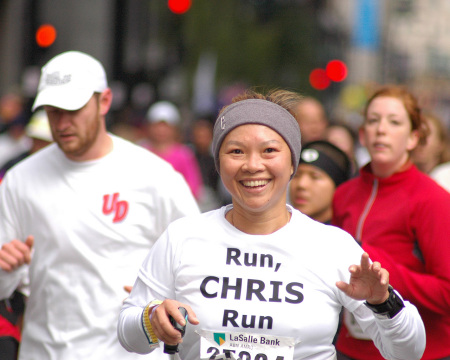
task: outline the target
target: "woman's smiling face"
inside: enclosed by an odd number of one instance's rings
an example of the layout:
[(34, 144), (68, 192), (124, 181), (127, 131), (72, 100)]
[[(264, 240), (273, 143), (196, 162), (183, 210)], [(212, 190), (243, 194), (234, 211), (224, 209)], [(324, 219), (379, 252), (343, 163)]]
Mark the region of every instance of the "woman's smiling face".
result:
[(293, 169), (290, 149), (286, 142), (277, 132), (266, 126), (255, 124), (246, 124), (233, 129), (225, 138), (220, 148), (219, 154), (220, 166), (220, 174), (224, 185), (231, 194), (235, 208), (239, 207), (246, 211), (253, 213), (276, 209), (285, 209), (287, 188)]

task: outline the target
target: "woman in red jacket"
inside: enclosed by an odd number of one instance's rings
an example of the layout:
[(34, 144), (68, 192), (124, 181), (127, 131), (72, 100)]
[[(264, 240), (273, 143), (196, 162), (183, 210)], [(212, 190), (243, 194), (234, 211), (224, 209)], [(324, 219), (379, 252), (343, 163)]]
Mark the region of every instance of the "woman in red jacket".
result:
[[(370, 256), (372, 260), (381, 262), (390, 273), (391, 283), (403, 296), (417, 307), (423, 319), (427, 334), (427, 346), (422, 360), (450, 360), (450, 246), (449, 224), (450, 216), (450, 194), (414, 166), (410, 160), (410, 153), (426, 136), (428, 131), (415, 97), (404, 88), (396, 86), (387, 86), (377, 91), (368, 101), (364, 113), (364, 122), (359, 133), (361, 143), (366, 147), (371, 157), (371, 162), (360, 170), (360, 176), (341, 185), (335, 193), (333, 204), (333, 223), (350, 233)], [(346, 313), (336, 346), (339, 352), (338, 359), (367, 360), (378, 360), (383, 358), (370, 340), (368, 340), (355, 321)]]

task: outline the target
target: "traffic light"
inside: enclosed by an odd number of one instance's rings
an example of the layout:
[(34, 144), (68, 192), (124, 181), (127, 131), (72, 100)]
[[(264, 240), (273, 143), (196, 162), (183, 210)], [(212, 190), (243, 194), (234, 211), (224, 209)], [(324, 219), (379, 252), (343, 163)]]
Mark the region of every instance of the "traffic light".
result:
[(346, 79), (348, 71), (346, 65), (343, 61), (339, 60), (332, 60), (327, 64), (326, 69), (326, 73), (329, 78), (333, 81), (338, 82), (340, 82)]
[(317, 68), (313, 70), (312, 70), (309, 76), (309, 81), (312, 87), (317, 90), (325, 90), (329, 86), (331, 82), (328, 76), (327, 75), (326, 70), (321, 68)]
[(347, 66), (343, 61), (335, 59), (328, 62), (328, 63), (325, 69), (319, 68), (314, 69), (310, 72), (309, 79), (310, 84), (314, 89), (319, 90), (324, 90), (328, 88), (332, 82), (341, 82), (345, 80), (347, 76), (348, 72)]
[(49, 24), (40, 25), (35, 34), (35, 37), (37, 45), (42, 48), (47, 48), (51, 46), (55, 41), (57, 36), (57, 34), (56, 30), (54, 26)]
[(192, 2), (191, 0), (168, 0), (168, 6), (171, 11), (176, 14), (182, 14), (186, 12), (191, 8)]

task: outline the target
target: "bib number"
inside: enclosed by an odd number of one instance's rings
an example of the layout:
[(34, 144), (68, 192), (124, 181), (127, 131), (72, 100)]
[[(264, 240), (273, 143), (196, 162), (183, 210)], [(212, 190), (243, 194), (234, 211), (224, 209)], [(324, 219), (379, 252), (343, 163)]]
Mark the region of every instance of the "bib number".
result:
[[(231, 350), (223, 349), (223, 354), (221, 354), (220, 350), (214, 347), (210, 347), (207, 352), (214, 353), (207, 359), (211, 360), (215, 359), (220, 360), (218, 359), (252, 360), (270, 360), (266, 354), (256, 354), (254, 358), (249, 352), (245, 351), (240, 351), (238, 354), (236, 350)], [(277, 356), (275, 360), (285, 360), (285, 356)]]
[(294, 347), (295, 343), (293, 338), (257, 334), (239, 333), (217, 333), (203, 330), (198, 332), (200, 336), (200, 360), (220, 360), (224, 359), (237, 360), (293, 360)]

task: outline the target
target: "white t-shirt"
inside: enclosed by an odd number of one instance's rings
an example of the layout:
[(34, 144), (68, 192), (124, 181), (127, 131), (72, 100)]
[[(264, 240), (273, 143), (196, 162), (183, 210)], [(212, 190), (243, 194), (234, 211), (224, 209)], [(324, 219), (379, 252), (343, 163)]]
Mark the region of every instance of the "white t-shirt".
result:
[(430, 178), (431, 176), (434, 180), (448, 191), (450, 192), (450, 162), (446, 162), (435, 167), (430, 173)]
[(27, 302), (20, 356), (20, 360), (37, 359), (141, 359), (138, 355), (126, 352), (117, 341), (117, 319), (123, 301), (127, 294), (123, 289), (123, 285), (133, 285), (138, 270), (150, 248), (170, 222), (188, 214), (199, 213), (197, 205), (185, 181), (169, 164), (148, 151), (113, 135), (113, 151), (101, 159), (85, 162), (75, 162), (66, 158), (56, 144), (50, 145), (9, 170), (0, 187), (0, 243), (4, 244), (15, 238), (25, 240), (28, 235), (35, 235), (35, 244), (31, 264), (11, 273), (0, 271), (0, 295), (6, 297), (29, 275), (30, 296)]
[[(382, 321), (389, 330), (393, 326), (406, 328), (403, 337), (410, 337), (414, 321), (422, 323), (414, 306), (390, 320), (375, 320), (373, 313), (361, 302), (347, 297), (335, 285), (337, 280), (349, 281), (350, 275), (348, 269), (351, 264), (359, 264), (363, 251), (349, 234), (335, 227), (324, 225), (313, 220), (288, 206), (292, 214), (291, 222), (271, 235), (252, 235), (244, 233), (232, 226), (225, 218), (229, 206), (202, 215), (180, 219), (170, 225), (151, 250), (139, 272), (138, 279), (130, 296), (126, 301), (122, 310), (119, 323), (119, 339), (128, 350), (144, 353), (149, 348), (140, 323), (142, 309), (153, 299), (175, 299), (192, 307), (200, 321), (198, 327), (188, 324), (180, 355), (183, 360), (210, 359), (200, 354), (202, 334), (206, 333), (214, 340), (207, 343), (211, 354), (222, 353), (228, 342), (228, 349), (232, 346), (244, 358), (259, 358), (255, 355), (247, 356), (248, 345), (261, 344), (261, 337), (268, 339), (273, 336), (289, 339), (295, 344), (292, 357), (276, 355), (277, 350), (261, 347), (257, 349), (262, 360), (270, 352), (269, 360), (284, 359), (328, 359), (333, 357), (335, 351), (332, 340), (336, 332), (341, 305), (354, 313), (360, 324), (381, 345), (381, 336), (391, 336), (394, 342), (398, 340), (398, 335), (384, 334), (379, 330)], [(402, 319), (409, 311), (414, 320), (405, 327)], [(241, 341), (227, 341), (234, 338)]]

